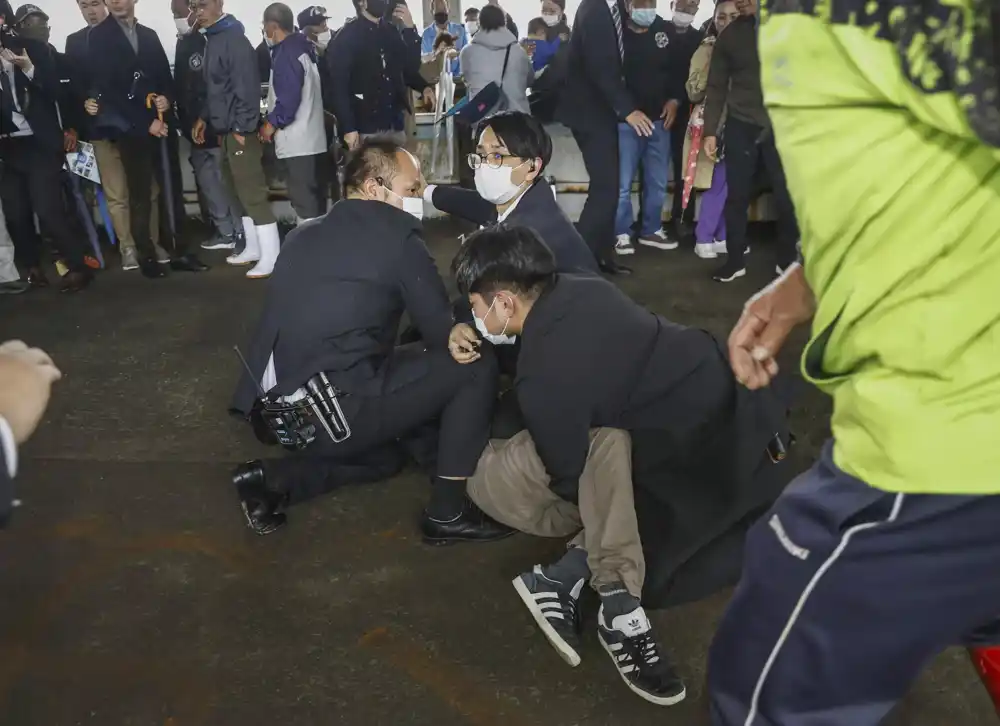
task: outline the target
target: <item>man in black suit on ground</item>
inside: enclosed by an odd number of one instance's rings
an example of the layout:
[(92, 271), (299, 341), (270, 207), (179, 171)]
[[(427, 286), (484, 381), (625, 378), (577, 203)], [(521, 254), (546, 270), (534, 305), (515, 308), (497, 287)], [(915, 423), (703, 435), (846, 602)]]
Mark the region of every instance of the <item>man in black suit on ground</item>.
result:
[[(339, 442), (322, 430), (307, 447), (286, 458), (246, 463), (233, 476), (248, 524), (257, 534), (268, 534), (285, 522), (284, 507), (359, 481), (360, 468), (366, 469), (364, 480), (378, 479), (377, 470), (391, 469), (392, 450), (433, 423), (439, 431), (436, 462), (424, 461), (434, 470), (430, 501), (421, 521), (422, 538), (430, 544), (500, 539), (511, 531), (484, 517), (466, 498), (466, 482), (488, 442), (497, 375), (496, 362), (487, 350), (474, 365), (459, 365), (448, 352), (455, 326), (443, 281), (423, 241), (421, 223), (410, 210), (423, 210), (420, 192), (424, 184), (416, 159), (391, 138), (363, 140), (344, 168), (345, 197), (325, 216), (298, 227), (287, 239), (269, 282), (268, 295), (247, 356), (247, 373), (241, 377), (231, 408), (251, 418), (261, 389), (273, 400), (295, 403), (306, 397), (306, 385), (322, 371), (339, 391), (349, 434)], [(397, 347), (398, 325), (405, 310), (415, 322), (425, 342)]]
[(513, 111), (495, 115), (485, 120), (481, 126), (476, 152), (470, 155), (468, 160), (475, 170), (476, 191), (448, 186), (429, 185), (424, 191), (424, 200), (439, 210), (483, 226), (491, 226), (501, 223), (507, 226), (523, 226), (533, 228), (553, 251), (559, 272), (597, 274), (597, 262), (578, 231), (558, 205), (552, 188), (543, 175), (552, 158), (552, 142), (542, 122), (530, 114)]
[(578, 224), (580, 232), (599, 260), (602, 271), (611, 274), (628, 274), (630, 270), (614, 261), (614, 225), (619, 193), (618, 122), (626, 122), (642, 136), (652, 135), (652, 121), (637, 106), (626, 88), (623, 76), (623, 29), (628, 14), (622, 0), (583, 0), (576, 14), (571, 38), (566, 81), (560, 97), (557, 119), (570, 128), (581, 151), (589, 178), (589, 194)]

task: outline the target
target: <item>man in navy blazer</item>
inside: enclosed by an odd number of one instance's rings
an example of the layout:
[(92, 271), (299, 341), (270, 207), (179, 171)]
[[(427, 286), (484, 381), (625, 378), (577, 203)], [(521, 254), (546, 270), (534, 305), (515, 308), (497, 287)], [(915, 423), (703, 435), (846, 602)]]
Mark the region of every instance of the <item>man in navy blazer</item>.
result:
[(628, 14), (623, 0), (583, 0), (576, 13), (570, 43), (566, 77), (556, 114), (558, 120), (570, 128), (579, 147), (589, 176), (589, 193), (578, 224), (579, 231), (596, 256), (603, 271), (609, 274), (628, 274), (631, 270), (616, 263), (614, 251), (615, 240), (614, 225), (619, 193), (618, 122), (628, 123), (640, 136), (651, 136), (654, 123), (640, 110), (626, 87), (623, 75), (624, 32)]
[(471, 165), (475, 169), (477, 192), (456, 187), (428, 186), (424, 193), (424, 200), (442, 211), (483, 226), (502, 223), (508, 226), (522, 226), (534, 229), (554, 254), (559, 272), (597, 274), (598, 266), (595, 257), (573, 224), (558, 205), (552, 188), (543, 175), (552, 157), (552, 141), (540, 120), (524, 112), (506, 112), (491, 117), (483, 122), (476, 153), (470, 155)]
[[(157, 143), (170, 134), (168, 124), (175, 95), (169, 62), (156, 32), (138, 23), (135, 14), (135, 0), (107, 0), (110, 16), (89, 31), (87, 56), (89, 89), (86, 111), (93, 116), (93, 132), (97, 137), (112, 140), (118, 145), (127, 180), (132, 232), (140, 257), (139, 265), (144, 276), (152, 278), (165, 276), (164, 267), (158, 263), (150, 231), (153, 173), (170, 173), (169, 169), (159, 169)], [(174, 270), (199, 271), (208, 269), (175, 241), (171, 266)], [(147, 99), (151, 97), (153, 108), (147, 107)], [(160, 237), (169, 236), (164, 229)]]

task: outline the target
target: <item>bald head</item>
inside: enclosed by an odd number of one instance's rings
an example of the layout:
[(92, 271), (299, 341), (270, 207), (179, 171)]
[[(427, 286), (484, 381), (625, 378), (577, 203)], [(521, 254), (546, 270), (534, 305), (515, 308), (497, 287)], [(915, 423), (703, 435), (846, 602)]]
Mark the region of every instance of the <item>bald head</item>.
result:
[(425, 184), (418, 160), (409, 152), (394, 141), (386, 138), (372, 137), (362, 142), (359, 148), (352, 153), (345, 168), (345, 187), (348, 197), (382, 201), (402, 209), (402, 197), (419, 197)]

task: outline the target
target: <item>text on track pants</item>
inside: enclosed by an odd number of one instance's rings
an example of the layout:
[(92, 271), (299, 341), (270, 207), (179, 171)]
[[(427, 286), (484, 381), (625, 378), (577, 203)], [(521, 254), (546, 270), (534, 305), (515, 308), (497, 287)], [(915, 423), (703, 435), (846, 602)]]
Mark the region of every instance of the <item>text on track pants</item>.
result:
[(832, 460), (833, 443), (827, 443), (817, 464), (793, 481), (771, 509), (748, 533), (742, 578), (718, 630), (710, 652), (708, 676), (713, 726), (877, 726), (931, 659), (947, 647), (960, 644), (982, 645), (1000, 640), (1000, 496), (907, 495), (878, 490), (840, 470)]

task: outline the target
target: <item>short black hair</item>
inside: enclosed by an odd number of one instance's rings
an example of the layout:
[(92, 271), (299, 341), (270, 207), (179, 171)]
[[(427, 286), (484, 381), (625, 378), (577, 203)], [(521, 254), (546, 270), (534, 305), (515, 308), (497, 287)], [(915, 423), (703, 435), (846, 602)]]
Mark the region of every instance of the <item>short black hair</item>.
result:
[(466, 239), (452, 263), (451, 269), (461, 295), (478, 294), (491, 303), (496, 292), (504, 289), (534, 299), (555, 281), (556, 265), (554, 255), (534, 230), (527, 227), (511, 227), (499, 226), (481, 230)]
[(441, 32), (436, 36), (433, 47), (435, 51), (443, 45), (456, 46), (457, 39), (448, 32)]
[(405, 148), (386, 136), (375, 135), (362, 141), (358, 148), (350, 153), (344, 169), (344, 183), (345, 191), (360, 191), (365, 181), (369, 179), (376, 179), (386, 186), (390, 185), (398, 170), (397, 154)]
[(288, 33), (294, 32), (295, 26), (295, 20), (294, 15), (290, 7), (282, 3), (273, 3), (264, 10), (263, 20), (265, 24), (271, 22), (276, 23), (280, 29)]
[(478, 19), (480, 12), (478, 8), (472, 7), (467, 9), (464, 13), (464, 17), (467, 21), (471, 19)]
[(506, 26), (506, 17), (504, 12), (500, 7), (492, 5), (487, 5), (481, 9), (479, 17), (480, 28), (486, 31), (497, 30)]
[(513, 156), (524, 159), (542, 159), (542, 164), (539, 173), (548, 165), (551, 160), (553, 149), (552, 139), (539, 119), (527, 113), (516, 111), (507, 111), (485, 118), (480, 125), (480, 133), (487, 128), (491, 128), (495, 134)]
[(548, 27), (544, 19), (540, 17), (537, 17), (528, 22), (527, 31), (528, 35), (536, 33), (546, 33)]

